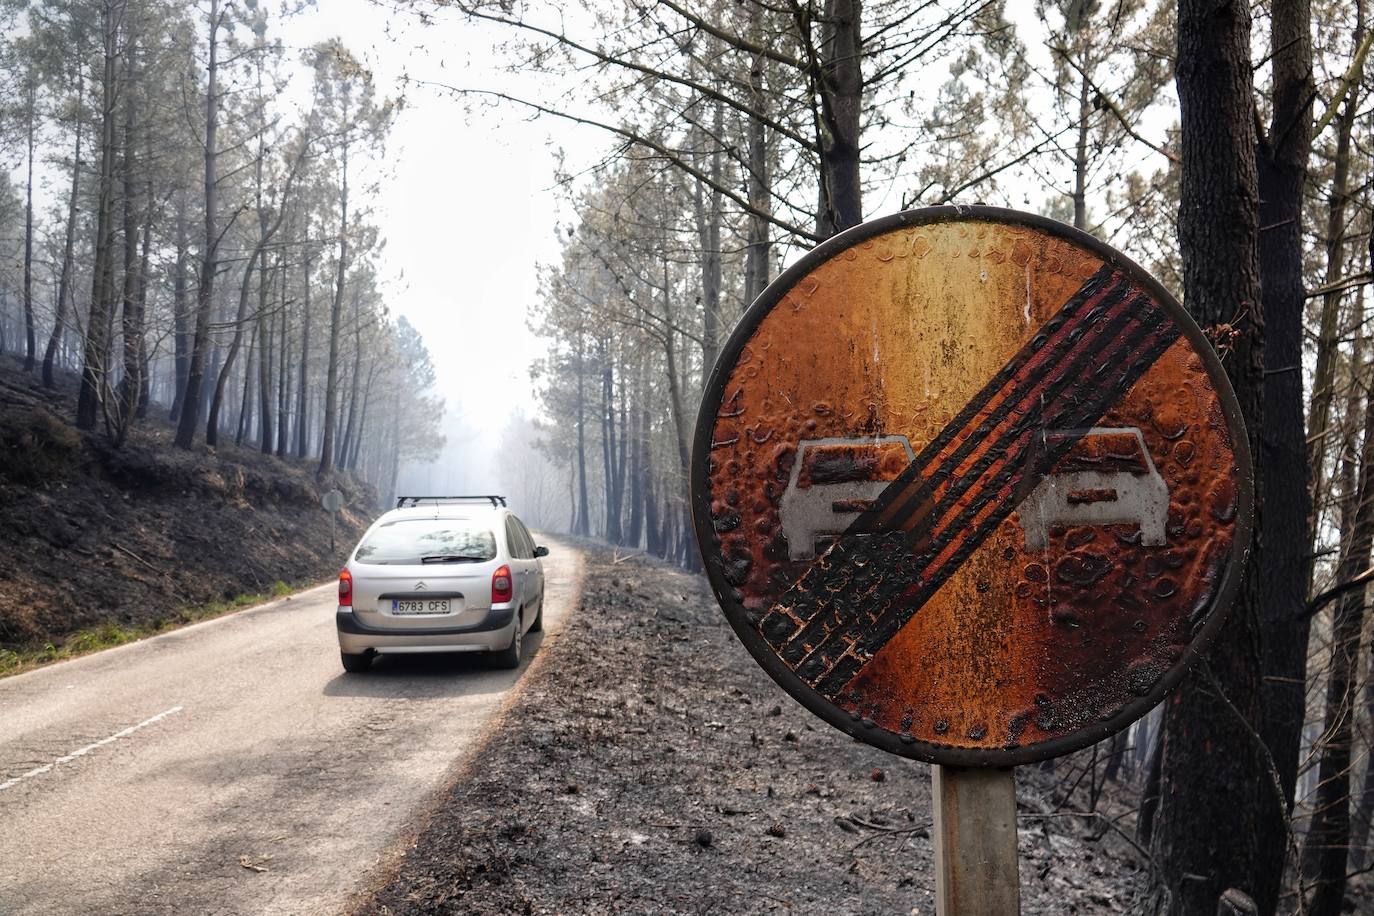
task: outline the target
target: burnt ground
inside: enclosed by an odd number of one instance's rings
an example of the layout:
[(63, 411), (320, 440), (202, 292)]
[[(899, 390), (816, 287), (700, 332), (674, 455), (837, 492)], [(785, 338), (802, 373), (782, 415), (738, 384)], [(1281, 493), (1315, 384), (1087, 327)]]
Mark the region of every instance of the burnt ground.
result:
[(277, 582), (296, 584), (320, 581), (335, 574), (341, 557), (370, 519), (375, 493), (343, 476), (336, 481), (353, 510), (340, 512), (337, 555), (331, 554), (329, 514), (322, 509), (313, 467), (233, 447), (184, 451), (174, 448), (164, 409), (155, 405), (122, 448), (114, 449), (104, 431), (82, 435), (74, 427), (76, 379), (65, 377), (58, 391), (47, 391), (12, 358), (0, 358), (0, 649), (19, 651), (57, 641), (77, 630), (102, 626), (145, 627), (172, 621), (185, 609), (271, 590)]
[[(722, 620), (703, 579), (639, 554), (627, 556), (586, 542), (587, 562), (581, 603), (565, 629), (544, 644), (522, 691), (476, 752), (354, 903), (356, 914), (659, 913), (934, 914), (929, 768), (861, 745), (813, 717), (787, 696), (754, 664)], [(1020, 771), (1022, 910), (1028, 914), (1124, 913), (1140, 907), (1146, 866), (1128, 842), (1100, 823), (1065, 813), (1081, 804), (1081, 793), (1056, 806), (1073, 761), (1064, 761), (1052, 775), (1029, 767)]]

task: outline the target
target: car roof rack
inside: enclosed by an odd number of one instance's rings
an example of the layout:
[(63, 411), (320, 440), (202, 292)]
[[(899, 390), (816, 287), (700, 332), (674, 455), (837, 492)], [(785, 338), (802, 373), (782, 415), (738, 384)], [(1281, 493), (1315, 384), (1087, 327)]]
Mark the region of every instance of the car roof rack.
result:
[(437, 505), (442, 502), (489, 502), (493, 508), (503, 507), (507, 506), (506, 497), (502, 495), (473, 495), (441, 496), (426, 495), (422, 496), (397, 496), (396, 508), (416, 507), (422, 502), (433, 502)]

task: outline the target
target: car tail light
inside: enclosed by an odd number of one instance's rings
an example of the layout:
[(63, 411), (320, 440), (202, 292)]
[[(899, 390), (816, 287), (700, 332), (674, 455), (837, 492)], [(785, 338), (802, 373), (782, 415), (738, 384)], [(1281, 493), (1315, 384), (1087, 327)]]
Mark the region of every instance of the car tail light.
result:
[(351, 574), (347, 569), (343, 569), (339, 574), (338, 591), (338, 602), (339, 606), (348, 607), (352, 607), (352, 578)]
[(510, 602), (513, 596), (513, 587), (510, 566), (503, 565), (494, 572), (492, 580), (492, 604)]

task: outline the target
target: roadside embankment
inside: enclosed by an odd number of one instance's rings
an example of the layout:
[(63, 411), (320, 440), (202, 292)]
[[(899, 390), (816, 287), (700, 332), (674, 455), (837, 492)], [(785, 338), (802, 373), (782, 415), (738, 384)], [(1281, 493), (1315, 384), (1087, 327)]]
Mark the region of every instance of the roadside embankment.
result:
[(320, 506), (320, 489), (309, 466), (238, 448), (180, 450), (172, 447), (170, 425), (151, 418), (135, 427), (125, 445), (116, 449), (104, 433), (82, 434), (71, 424), (75, 397), (70, 378), (59, 391), (49, 391), (6, 358), (0, 368), (0, 674), (82, 648), (98, 648), (227, 609), (246, 600), (325, 579), (336, 572), (341, 556), (370, 518), (376, 494), (345, 476), (324, 485), (343, 489), (349, 507), (340, 513), (336, 552), (330, 552), (330, 517)]

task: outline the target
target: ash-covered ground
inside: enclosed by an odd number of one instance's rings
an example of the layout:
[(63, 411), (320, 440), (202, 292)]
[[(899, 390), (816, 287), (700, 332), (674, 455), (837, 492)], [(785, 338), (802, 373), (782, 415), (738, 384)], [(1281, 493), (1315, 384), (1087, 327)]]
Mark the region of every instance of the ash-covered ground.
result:
[[(355, 903), (356, 914), (659, 913), (934, 914), (929, 768), (859, 744), (815, 718), (783, 693), (748, 656), (721, 617), (703, 579), (649, 558), (582, 542), (588, 559), (581, 603), (567, 627), (544, 642), (516, 701)], [(1020, 774), (1022, 911), (1027, 914), (1126, 913), (1143, 907), (1148, 864), (1126, 838), (1103, 819), (1079, 816), (1083, 792), (1067, 792), (1071, 760), (1051, 774), (1025, 767)]]

